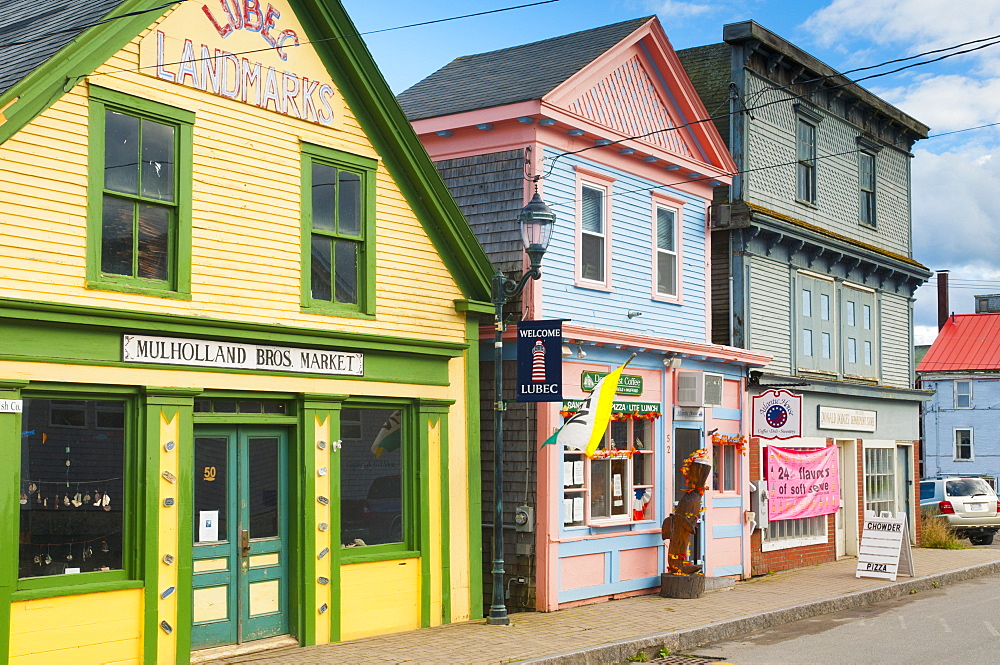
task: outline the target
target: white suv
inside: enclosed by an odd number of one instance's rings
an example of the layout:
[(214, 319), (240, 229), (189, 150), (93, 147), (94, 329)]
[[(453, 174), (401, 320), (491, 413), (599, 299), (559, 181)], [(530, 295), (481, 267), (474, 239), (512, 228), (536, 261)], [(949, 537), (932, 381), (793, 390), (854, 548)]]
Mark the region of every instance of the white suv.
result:
[(972, 545), (989, 545), (993, 543), (994, 536), (1000, 528), (1000, 502), (994, 489), (981, 478), (965, 477), (928, 479), (920, 481), (920, 503), (922, 511), (945, 518), (950, 528), (954, 529), (960, 537), (968, 537)]

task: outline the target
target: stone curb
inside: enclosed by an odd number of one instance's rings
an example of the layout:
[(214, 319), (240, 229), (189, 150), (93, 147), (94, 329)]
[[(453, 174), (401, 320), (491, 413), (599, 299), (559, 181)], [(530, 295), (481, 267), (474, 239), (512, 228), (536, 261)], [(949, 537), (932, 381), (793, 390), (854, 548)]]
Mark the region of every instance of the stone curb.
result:
[(650, 659), (654, 659), (661, 648), (669, 649), (673, 653), (686, 650), (709, 643), (754, 633), (772, 627), (828, 613), (851, 609), (906, 595), (913, 591), (925, 590), (982, 576), (1000, 573), (1000, 560), (892, 583), (883, 586), (825, 599), (726, 620), (687, 629), (652, 634), (553, 655), (529, 659), (518, 662), (535, 665), (605, 665), (609, 663), (625, 663), (628, 658), (643, 650)]

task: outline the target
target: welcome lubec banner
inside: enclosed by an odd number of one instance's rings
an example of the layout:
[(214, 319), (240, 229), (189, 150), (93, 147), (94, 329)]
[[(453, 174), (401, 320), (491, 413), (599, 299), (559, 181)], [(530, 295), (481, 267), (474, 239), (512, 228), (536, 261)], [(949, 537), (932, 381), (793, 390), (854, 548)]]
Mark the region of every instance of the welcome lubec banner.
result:
[(548, 321), (522, 321), (517, 324), (517, 401), (526, 402), (545, 402), (562, 401), (562, 320), (550, 320)]

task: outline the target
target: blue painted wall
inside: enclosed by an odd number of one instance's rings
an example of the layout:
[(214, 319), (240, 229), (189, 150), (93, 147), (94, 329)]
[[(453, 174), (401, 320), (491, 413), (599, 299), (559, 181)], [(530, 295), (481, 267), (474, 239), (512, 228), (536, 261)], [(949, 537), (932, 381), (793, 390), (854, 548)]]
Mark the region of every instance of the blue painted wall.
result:
[[(706, 318), (706, 238), (705, 199), (662, 187), (656, 191), (685, 202), (679, 222), (682, 267), (681, 276), (682, 305), (651, 299), (654, 268), (652, 261), (653, 226), (651, 189), (656, 183), (575, 155), (559, 158), (545, 182), (544, 198), (558, 218), (543, 264), (543, 314), (538, 318), (564, 318), (585, 326), (702, 342), (707, 341)], [(615, 178), (611, 191), (612, 292), (575, 286), (575, 248), (577, 172), (575, 165)], [(627, 319), (628, 310), (641, 311), (643, 316)], [(546, 149), (547, 164), (555, 157), (555, 152)]]
[[(941, 379), (922, 378), (922, 388), (936, 391), (934, 397), (925, 404), (923, 416), (924, 456), (924, 476), (933, 476), (940, 473), (1000, 475), (1000, 377), (990, 378), (950, 375), (957, 378)], [(955, 461), (954, 456), (954, 428), (969, 428), (973, 430), (973, 461)], [(955, 408), (955, 385), (956, 381), (972, 381), (972, 408)]]

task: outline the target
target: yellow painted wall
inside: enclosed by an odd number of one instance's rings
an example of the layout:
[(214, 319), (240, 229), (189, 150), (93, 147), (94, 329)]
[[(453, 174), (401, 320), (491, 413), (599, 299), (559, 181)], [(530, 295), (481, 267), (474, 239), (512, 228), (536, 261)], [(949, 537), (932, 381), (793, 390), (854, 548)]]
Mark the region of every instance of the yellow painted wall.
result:
[[(450, 562), (451, 615), (452, 622), (471, 619), (470, 578), (469, 523), (468, 516), (471, 509), (479, 510), (479, 506), (470, 507), (469, 502), (467, 445), (480, 445), (478, 436), (471, 444), (467, 444), (466, 398), (464, 392), (456, 396), (456, 403), (449, 412), (449, 439), (448, 456), (450, 528), (449, 548)], [(464, 380), (466, 358), (456, 358), (451, 361), (449, 368), (452, 385), (461, 385)], [(478, 566), (474, 574), (480, 574)]]
[(346, 640), (369, 636), (416, 629), (420, 627), (420, 559), (407, 559), (345, 565), (341, 567), (341, 605), (339, 609), (341, 618), (341, 639)]
[[(162, 474), (168, 471), (176, 478), (186, 480), (187, 470), (179, 469), (178, 458), (180, 445), (167, 452), (164, 444), (169, 441), (184, 443), (180, 437), (180, 414), (175, 412), (169, 417), (161, 410), (159, 422), (160, 439), (157, 446), (159, 453), (158, 539), (157, 570), (155, 575), (150, 575), (147, 582), (156, 585), (158, 593), (172, 586), (176, 589), (180, 584), (177, 565), (168, 565), (162, 561), (166, 553), (178, 558), (178, 533), (180, 526), (178, 520), (178, 509), (176, 505), (169, 507), (164, 505), (164, 498), (171, 497), (177, 499), (178, 486), (164, 478)], [(158, 629), (155, 636), (157, 642), (157, 658), (160, 663), (175, 662), (178, 608), (177, 603), (178, 595), (176, 591), (165, 599), (157, 598), (158, 624), (164, 620), (175, 629), (170, 635)], [(190, 577), (183, 582), (190, 583)]]
[[(4, 202), (4, 222), (0, 227), (0, 290), (5, 296), (219, 318), (462, 341), (464, 327), (451, 302), (462, 295), (389, 173), (380, 165), (377, 175), (377, 320), (342, 319), (300, 312), (300, 143), (304, 141), (374, 158), (379, 157), (338, 93), (334, 97), (335, 121), (331, 128), (161, 80), (139, 70), (139, 44), (146, 31), (4, 144), (0, 165), (0, 197)], [(192, 298), (190, 302), (85, 289), (88, 83), (136, 95), (197, 113), (194, 131)], [(288, 69), (311, 73), (321, 65), (311, 45), (289, 52)], [(204, 25), (201, 3), (182, 3), (162, 20), (176, 22)], [(287, 7), (282, 7), (280, 24), (306, 34)], [(421, 289), (412, 289), (412, 279), (419, 278)], [(254, 53), (256, 60), (274, 56)], [(216, 46), (230, 49), (231, 40)]]
[(428, 418), (424, 425), (428, 430), (428, 462), (431, 472), (428, 479), (429, 519), (429, 582), (430, 607), (429, 622), (432, 626), (442, 624), (442, 563), (442, 487), (441, 476), (437, 472), (441, 467), (441, 416), (434, 415)]
[[(322, 419), (316, 415), (315, 420), (315, 438), (311, 445), (315, 453), (315, 466), (317, 473), (314, 483), (315, 496), (330, 496), (330, 475), (319, 476), (318, 470), (322, 468), (330, 469), (332, 445), (331, 432), (331, 421), (328, 416)], [(322, 585), (316, 579), (308, 581), (315, 587), (315, 607), (306, 608), (305, 616), (310, 620), (315, 621), (315, 638), (317, 645), (331, 642), (331, 624), (329, 611), (332, 604), (332, 584)], [(338, 544), (331, 541), (332, 532), (319, 530), (319, 523), (331, 524), (331, 506), (315, 503), (316, 507), (314, 530), (314, 550), (317, 554), (322, 550)], [(316, 562), (316, 578), (324, 577), (333, 582), (332, 565), (333, 556), (329, 555)], [(317, 444), (322, 440), (328, 444), (321, 450)], [(327, 605), (327, 612), (319, 613), (319, 607)]]
[(135, 589), (93, 594), (86, 594), (16, 602), (11, 605), (11, 626), (10, 665), (66, 665), (72, 663), (141, 663), (142, 590)]

